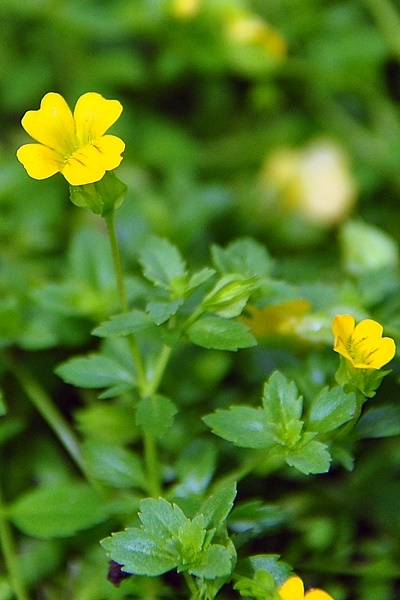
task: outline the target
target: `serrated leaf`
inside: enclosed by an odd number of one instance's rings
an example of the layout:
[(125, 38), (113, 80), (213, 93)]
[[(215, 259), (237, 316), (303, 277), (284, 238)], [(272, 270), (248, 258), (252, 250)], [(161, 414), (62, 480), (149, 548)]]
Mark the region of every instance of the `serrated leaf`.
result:
[(213, 315), (211, 316), (203, 316), (192, 324), (186, 331), (188, 338), (194, 343), (208, 349), (235, 351), (241, 348), (246, 348), (256, 345), (256, 341), (246, 326), (239, 322)]
[(266, 414), (263, 409), (244, 406), (233, 406), (226, 410), (218, 410), (214, 413), (203, 417), (203, 421), (210, 427), (215, 434), (231, 442), (240, 447), (251, 448), (269, 448), (278, 442), (273, 425), (268, 422)]
[(400, 406), (386, 405), (372, 408), (363, 414), (354, 429), (353, 432), (356, 437), (361, 439), (368, 438), (380, 438), (400, 435)]
[(169, 399), (160, 395), (153, 395), (140, 400), (137, 406), (137, 412), (136, 421), (146, 432), (151, 433), (159, 438), (163, 436), (172, 425), (174, 416), (177, 412), (177, 409), (174, 403)]
[(67, 383), (84, 388), (100, 388), (113, 386), (119, 384), (129, 384), (130, 388), (135, 386), (135, 379), (132, 373), (124, 366), (115, 360), (101, 354), (94, 353), (87, 356), (75, 357), (57, 366), (55, 372)]
[(72, 481), (68, 481), (39, 488), (28, 492), (15, 501), (9, 508), (8, 517), (22, 532), (32, 537), (45, 538), (53, 538), (70, 536), (81, 530), (91, 527), (105, 520), (108, 514), (104, 501), (85, 483)]
[(212, 256), (214, 263), (223, 274), (237, 273), (247, 277), (257, 276), (262, 277), (268, 276), (271, 270), (272, 262), (267, 252), (266, 248), (251, 238), (241, 238), (231, 243), (225, 248), (216, 245), (212, 246)]
[(167, 240), (152, 236), (141, 251), (139, 259), (144, 269), (144, 276), (156, 285), (166, 290), (170, 290), (174, 280), (186, 277), (186, 265), (177, 248)]
[(109, 337), (126, 336), (141, 331), (145, 330), (153, 326), (153, 322), (147, 313), (136, 309), (129, 312), (121, 314), (111, 317), (111, 319), (101, 324), (92, 331), (92, 334), (101, 337)]
[(273, 373), (264, 387), (262, 402), (268, 419), (272, 423), (283, 426), (292, 421), (299, 421), (302, 415), (303, 401), (294, 382), (289, 382), (281, 372), (277, 371)]
[(138, 457), (131, 451), (117, 445), (101, 442), (97, 440), (86, 440), (83, 446), (83, 453), (86, 465), (95, 478), (107, 484), (117, 488), (125, 489), (129, 489), (133, 487), (146, 488), (146, 481), (143, 466)]
[(285, 459), (288, 465), (294, 467), (301, 472), (307, 475), (310, 474), (325, 473), (330, 469), (331, 457), (327, 450), (326, 444), (313, 440), (306, 444), (298, 447), (286, 455)]
[(281, 586), (289, 577), (292, 572), (292, 568), (286, 563), (280, 560), (280, 556), (273, 554), (264, 554), (262, 555), (255, 555), (241, 561), (238, 564), (237, 570), (239, 574), (249, 577), (254, 577), (258, 571), (264, 571), (270, 573), (274, 578), (276, 585)]
[(174, 535), (178, 535), (179, 528), (185, 524), (187, 520), (183, 512), (176, 504), (172, 504), (160, 497), (159, 499), (147, 498), (141, 501), (139, 517), (146, 531), (159, 538), (159, 544), (166, 543), (167, 538)]
[(200, 514), (204, 517), (204, 528), (209, 529), (213, 528), (218, 529), (222, 526), (233, 506), (237, 491), (235, 482), (220, 489), (209, 497), (202, 505), (198, 512)]
[(324, 388), (318, 396), (312, 401), (307, 420), (309, 430), (324, 433), (335, 429), (350, 420), (354, 415), (356, 408), (356, 397), (354, 393), (346, 394), (339, 385), (331, 390)]
[(201, 555), (202, 559), (200, 564), (188, 569), (189, 573), (200, 578), (211, 579), (215, 579), (218, 577), (225, 577), (231, 574), (232, 570), (232, 558), (230, 552), (224, 546), (215, 544), (209, 546)]
[(122, 571), (138, 575), (143, 575), (152, 577), (161, 575), (177, 566), (177, 562), (176, 558), (160, 546), (160, 539), (156, 537), (151, 537), (145, 532), (136, 528), (128, 528), (123, 532), (119, 532), (114, 534), (110, 537), (103, 539), (100, 543), (107, 552), (110, 559), (115, 561), (123, 566)]

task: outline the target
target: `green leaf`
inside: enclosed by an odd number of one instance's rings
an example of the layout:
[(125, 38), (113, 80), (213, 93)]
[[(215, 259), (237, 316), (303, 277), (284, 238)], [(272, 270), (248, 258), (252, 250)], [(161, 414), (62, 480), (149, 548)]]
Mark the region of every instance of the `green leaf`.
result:
[(55, 372), (67, 383), (84, 388), (102, 388), (116, 385), (125, 384), (125, 389), (132, 389), (135, 385), (135, 379), (132, 372), (128, 371), (125, 366), (113, 359), (98, 353), (94, 353), (87, 356), (75, 357), (57, 366)]
[(157, 286), (167, 290), (174, 288), (174, 282), (185, 279), (187, 274), (185, 263), (176, 247), (167, 240), (152, 236), (145, 245), (140, 254), (139, 260), (144, 269), (144, 275)]
[(141, 331), (145, 330), (154, 325), (150, 317), (144, 311), (136, 310), (132, 310), (132, 311), (114, 316), (109, 320), (96, 327), (91, 334), (102, 337), (126, 336)]
[(324, 433), (335, 429), (350, 420), (354, 415), (356, 408), (356, 397), (354, 393), (346, 394), (342, 387), (338, 386), (330, 390), (324, 388), (318, 396), (312, 401), (307, 420), (309, 430)]
[(177, 408), (171, 400), (161, 395), (154, 395), (141, 399), (137, 406), (137, 414), (136, 421), (146, 432), (151, 433), (159, 437), (163, 436), (173, 424), (173, 417), (177, 412)]
[(172, 504), (160, 497), (156, 500), (152, 498), (146, 498), (141, 501), (139, 517), (146, 531), (157, 538), (160, 546), (167, 543), (167, 538), (174, 535), (178, 536), (179, 529), (186, 524), (187, 520), (183, 512), (176, 504)]
[(233, 442), (236, 446), (248, 448), (269, 448), (278, 442), (274, 432), (274, 427), (268, 422), (266, 414), (264, 410), (245, 406), (233, 406), (226, 410), (218, 410), (214, 413), (203, 417), (203, 421), (212, 429), (213, 433), (229, 441)]
[(5, 400), (4, 394), (2, 389), (0, 389), (0, 417), (2, 417), (6, 415), (8, 411), (7, 408), (7, 406)]
[(119, 445), (131, 443), (139, 437), (140, 430), (136, 424), (136, 411), (130, 406), (125, 406), (121, 404), (114, 404), (97, 402), (84, 408), (77, 410), (74, 415), (77, 421), (77, 425), (78, 429), (83, 435), (102, 442)]
[(211, 268), (206, 267), (201, 270), (193, 274), (190, 278), (187, 285), (187, 292), (191, 291), (195, 289), (210, 279), (214, 275), (216, 271)]
[(297, 421), (301, 418), (303, 405), (303, 401), (293, 381), (289, 383), (283, 374), (278, 371), (273, 373), (264, 387), (262, 402), (266, 414), (269, 421), (283, 427), (291, 421)]
[(353, 432), (356, 437), (361, 439), (368, 438), (380, 438), (400, 435), (400, 406), (386, 405), (372, 408), (363, 414), (354, 429)]
[(233, 483), (220, 489), (209, 497), (203, 504), (197, 513), (204, 517), (204, 527), (207, 529), (215, 528), (217, 530), (223, 525), (229, 513), (232, 509), (237, 492), (235, 483)]
[(200, 578), (211, 579), (215, 579), (219, 577), (225, 577), (231, 574), (233, 566), (231, 554), (228, 549), (221, 545), (214, 544), (209, 546), (201, 555), (202, 560), (200, 564), (188, 569), (189, 573)]
[(151, 319), (156, 325), (160, 325), (168, 320), (171, 316), (175, 315), (180, 307), (183, 303), (183, 297), (175, 300), (171, 300), (167, 299), (160, 299), (151, 301), (147, 304), (146, 308), (149, 313)]
[(152, 576), (158, 576), (176, 567), (177, 565), (177, 559), (162, 547), (163, 538), (149, 536), (148, 533), (136, 528), (128, 528), (123, 532), (115, 533), (110, 537), (103, 539), (100, 543), (107, 552), (110, 559), (115, 561), (123, 566), (122, 571), (139, 575)]
[(252, 556), (239, 562), (237, 566), (237, 571), (240, 576), (251, 578), (255, 578), (257, 572), (263, 571), (272, 575), (277, 586), (281, 586), (288, 579), (292, 572), (292, 568), (286, 563), (280, 560), (280, 556), (273, 554), (266, 554), (264, 555), (258, 555)]
[(212, 257), (214, 263), (221, 273), (227, 274), (232, 273), (240, 274), (246, 277), (267, 277), (270, 273), (272, 266), (272, 261), (267, 252), (266, 248), (251, 238), (241, 238), (231, 243), (224, 249), (216, 245), (212, 246)]
[(212, 349), (235, 351), (240, 348), (246, 348), (256, 345), (256, 341), (246, 326), (241, 323), (212, 315), (214, 316), (203, 316), (192, 324), (186, 331), (188, 338), (194, 343), (205, 348)]
[(326, 445), (317, 441), (313, 440), (304, 445), (300, 445), (288, 453), (285, 458), (288, 465), (294, 467), (301, 472), (307, 475), (327, 472), (330, 468), (331, 458)]
[(249, 533), (247, 540), (251, 537), (256, 537), (267, 532), (273, 531), (286, 522), (289, 516), (287, 512), (277, 505), (271, 504), (264, 504), (258, 500), (250, 500), (234, 508), (229, 518), (229, 528), (239, 534)]
[(182, 450), (183, 451), (178, 459), (176, 466), (176, 473), (179, 481), (178, 485), (174, 488), (174, 497), (186, 497), (192, 494), (200, 494), (206, 490), (213, 476), (216, 466), (217, 452), (214, 443), (208, 440), (196, 439)]
[(16, 500), (9, 508), (8, 517), (22, 532), (32, 537), (45, 538), (64, 537), (71, 536), (82, 529), (86, 529), (104, 521), (109, 515), (103, 500), (85, 483), (72, 481), (65, 482), (44, 486), (28, 492)]
[(143, 466), (138, 457), (131, 451), (117, 445), (98, 441), (93, 439), (84, 441), (83, 452), (86, 466), (94, 477), (107, 484), (114, 487), (124, 489), (129, 489), (133, 487), (138, 487), (142, 489), (146, 489), (146, 481)]

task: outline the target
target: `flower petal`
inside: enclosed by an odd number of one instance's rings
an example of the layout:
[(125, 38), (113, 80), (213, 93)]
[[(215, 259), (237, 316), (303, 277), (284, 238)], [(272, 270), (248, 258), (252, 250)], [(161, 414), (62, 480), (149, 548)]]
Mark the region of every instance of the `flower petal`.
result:
[(372, 341), (372, 340), (376, 340), (382, 337), (383, 329), (381, 324), (371, 319), (365, 319), (356, 325), (352, 337), (355, 342), (367, 338)]
[(74, 112), (74, 117), (77, 137), (80, 144), (85, 145), (93, 140), (102, 136), (119, 117), (123, 109), (121, 103), (116, 100), (107, 100), (97, 93), (89, 92), (82, 95), (77, 101)]
[(71, 111), (62, 96), (56, 93), (50, 92), (44, 96), (41, 102), (40, 109), (36, 111), (28, 111), (23, 117), (21, 122), (23, 127), (30, 136), (37, 141), (57, 151), (63, 157), (74, 150), (75, 127)]
[(19, 148), (17, 152), (17, 158), (22, 163), (30, 177), (40, 180), (48, 178), (61, 170), (62, 166), (62, 162), (58, 153), (51, 149), (40, 144), (26, 144)]
[(281, 600), (303, 600), (304, 596), (304, 586), (302, 581), (298, 576), (293, 576), (288, 579), (281, 587), (279, 590), (279, 593)]
[(61, 170), (62, 174), (69, 183), (74, 186), (83, 185), (99, 181), (105, 175), (105, 168), (99, 163), (98, 156), (98, 151), (90, 145), (88, 145), (83, 148), (78, 150), (70, 157)]
[(329, 594), (322, 590), (318, 589), (314, 588), (316, 589), (311, 589), (306, 592), (305, 596), (305, 600), (333, 600), (333, 599)]
[(345, 314), (346, 315), (336, 315), (332, 323), (332, 330), (334, 334), (335, 338), (334, 345), (334, 350), (349, 360), (352, 361), (351, 357), (348, 350), (348, 343), (352, 336), (354, 330), (355, 324), (355, 320), (353, 316)]
[(118, 167), (122, 160), (121, 154), (125, 148), (125, 143), (118, 137), (111, 135), (106, 135), (92, 142), (92, 147), (98, 151), (98, 157), (99, 163), (103, 166), (105, 170), (112, 170)]
[[(362, 365), (362, 368), (379, 369), (390, 361), (394, 356), (396, 351), (396, 347), (395, 343), (393, 339), (388, 337), (380, 339), (378, 346), (371, 351), (368, 357), (365, 361), (366, 364)], [(360, 368), (358, 364), (354, 364), (355, 367)]]

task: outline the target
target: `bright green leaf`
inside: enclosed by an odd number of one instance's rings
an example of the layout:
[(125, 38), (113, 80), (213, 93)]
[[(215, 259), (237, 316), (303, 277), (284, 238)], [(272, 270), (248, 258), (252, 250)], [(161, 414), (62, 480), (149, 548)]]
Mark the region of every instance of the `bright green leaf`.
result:
[(297, 421), (301, 418), (303, 405), (302, 397), (299, 394), (294, 382), (289, 383), (283, 374), (276, 370), (271, 376), (265, 385), (262, 400), (265, 412), (269, 421), (283, 427), (291, 421)]
[(75, 357), (59, 365), (55, 371), (65, 382), (83, 388), (100, 388), (112, 386), (118, 384), (126, 384), (127, 389), (134, 387), (135, 383), (135, 379), (132, 372), (128, 371), (125, 366), (119, 363), (115, 360), (101, 354), (94, 353), (87, 356)]
[(211, 316), (203, 316), (192, 324), (186, 331), (188, 338), (194, 343), (200, 346), (211, 349), (235, 351), (240, 348), (246, 348), (256, 345), (256, 341), (246, 326), (241, 323), (213, 315)]
[(236, 495), (236, 484), (234, 483), (220, 489), (209, 497), (202, 505), (198, 512), (200, 514), (204, 517), (204, 527), (207, 529), (214, 528), (218, 530), (223, 524), (232, 508)]
[(214, 413), (203, 417), (203, 421), (212, 429), (213, 433), (231, 442), (240, 447), (251, 448), (268, 448), (274, 445), (278, 441), (274, 433), (275, 429), (268, 421), (264, 409), (244, 406), (233, 406), (226, 410), (218, 410)]
[(354, 393), (346, 394), (341, 386), (337, 386), (330, 390), (324, 388), (318, 396), (312, 401), (307, 420), (309, 430), (324, 433), (333, 430), (350, 420), (354, 415), (356, 408), (356, 397)]
[(298, 447), (286, 455), (285, 459), (288, 465), (294, 467), (301, 472), (307, 475), (310, 474), (325, 473), (330, 469), (331, 457), (327, 449), (326, 445), (314, 440), (312, 440), (306, 444)]

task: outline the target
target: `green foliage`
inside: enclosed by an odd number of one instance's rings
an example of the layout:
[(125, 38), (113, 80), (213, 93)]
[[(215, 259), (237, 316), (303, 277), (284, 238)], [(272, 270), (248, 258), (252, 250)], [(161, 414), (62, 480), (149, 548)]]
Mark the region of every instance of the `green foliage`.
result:
[[(236, 491), (235, 486), (229, 486), (220, 490), (206, 500), (192, 520), (188, 519), (176, 504), (171, 504), (163, 498), (141, 500), (139, 517), (142, 524), (141, 528), (129, 528), (106, 539), (101, 542), (111, 559), (122, 565), (124, 571), (138, 575), (156, 576), (175, 568), (180, 572), (185, 571), (199, 578), (212, 579), (229, 576), (235, 563), (235, 550), (229, 539), (220, 531), (232, 507)], [(213, 543), (213, 539), (218, 539), (220, 543)]]
[(79, 481), (65, 481), (55, 485), (48, 485), (29, 491), (12, 503), (8, 510), (9, 518), (21, 531), (30, 536), (45, 539), (71, 536), (82, 529), (86, 529), (105, 520), (108, 515), (107, 506), (97, 494), (86, 484)]
[(303, 401), (293, 381), (289, 383), (281, 373), (275, 371), (265, 385), (262, 400), (262, 409), (243, 406), (233, 406), (228, 410), (222, 410), (202, 418), (214, 433), (240, 447), (264, 449), (274, 455), (282, 456), (289, 466), (293, 466), (304, 474), (327, 472), (330, 466), (331, 458), (326, 444), (314, 439), (319, 435), (336, 429), (352, 418), (356, 408), (356, 399), (354, 394), (345, 394), (342, 388), (335, 388), (330, 391), (324, 389), (311, 404), (305, 430), (303, 416)]
[[(394, 0), (274, 0), (111, 0), (1, 1), (1, 34), (0, 275), (0, 599), (7, 600), (34, 598), (82, 600), (164, 599), (227, 600), (239, 597), (272, 600), (293, 569), (309, 587), (323, 588), (336, 600), (397, 600), (400, 576), (398, 475), (400, 467), (397, 360), (380, 370), (359, 370), (333, 352), (332, 318), (339, 313), (377, 320), (400, 345), (399, 209), (399, 10)], [(61, 93), (71, 107), (80, 95), (91, 90), (121, 102), (124, 111), (110, 131), (126, 142), (122, 165), (99, 182), (70, 189), (61, 175), (38, 181), (31, 179), (14, 157), (18, 147), (29, 141), (19, 122), (26, 111), (38, 109), (42, 96), (51, 90)], [(107, 553), (132, 577), (113, 583), (107, 581)], [(114, 218), (121, 262), (108, 236)]]

